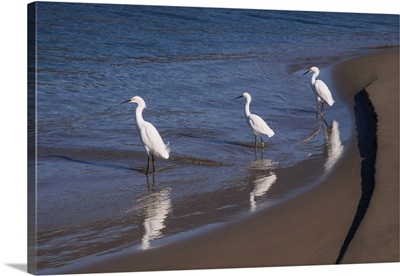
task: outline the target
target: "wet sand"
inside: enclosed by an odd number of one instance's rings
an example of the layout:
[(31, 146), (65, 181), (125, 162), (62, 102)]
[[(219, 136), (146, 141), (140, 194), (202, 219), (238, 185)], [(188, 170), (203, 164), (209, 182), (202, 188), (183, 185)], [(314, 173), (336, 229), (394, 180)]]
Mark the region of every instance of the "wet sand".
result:
[[(297, 196), (288, 201), (281, 202), (237, 221), (232, 222), (220, 228), (158, 248), (115, 257), (68, 272), (84, 273), (167, 270), (217, 268), (258, 267), (325, 264), (335, 264), (345, 238), (353, 221), (361, 195), (361, 160), (356, 133), (345, 147), (345, 154), (332, 171), (321, 184), (308, 192)], [(399, 216), (398, 139), (399, 68), (398, 51), (360, 57), (341, 64), (337, 67), (336, 78), (337, 88), (353, 111), (355, 94), (365, 89), (369, 95), (378, 118), (375, 189), (365, 216), (343, 256), (342, 263), (387, 262), (399, 261)], [(296, 175), (292, 175), (295, 182)]]

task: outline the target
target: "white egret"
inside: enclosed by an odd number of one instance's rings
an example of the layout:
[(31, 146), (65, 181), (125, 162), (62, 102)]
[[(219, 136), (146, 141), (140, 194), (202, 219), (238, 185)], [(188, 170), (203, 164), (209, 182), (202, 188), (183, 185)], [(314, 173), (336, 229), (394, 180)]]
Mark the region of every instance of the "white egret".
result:
[(129, 103), (129, 102), (137, 104), (136, 113), (136, 121), (137, 129), (139, 130), (142, 143), (146, 150), (148, 158), (146, 173), (147, 175), (149, 171), (150, 159), (150, 155), (152, 159), (153, 171), (154, 174), (155, 170), (155, 162), (154, 155), (161, 158), (165, 159), (169, 159), (170, 148), (163, 141), (159, 133), (155, 127), (150, 123), (144, 120), (142, 114), (143, 110), (146, 106), (145, 102), (140, 96), (136, 96), (132, 98), (121, 103)]
[(323, 115), (322, 110), (323, 112), (324, 103), (326, 103), (330, 106), (332, 106), (335, 102), (329, 89), (325, 83), (321, 80), (316, 79), (319, 74), (320, 74), (320, 70), (316, 67), (312, 67), (302, 75), (305, 75), (310, 72), (314, 72), (311, 78), (311, 87), (317, 98), (318, 104), (316, 114), (316, 119), (318, 119), (318, 113), (325, 122), (327, 124)]
[(255, 143), (254, 147), (257, 148), (257, 136), (261, 136), (260, 137), (262, 144), (262, 148), (264, 148), (264, 142), (261, 135), (263, 134), (269, 136), (267, 137), (271, 137), (274, 135), (274, 131), (270, 128), (262, 118), (257, 115), (253, 114), (250, 113), (250, 104), (252, 100), (251, 95), (246, 92), (242, 95), (237, 97), (234, 99), (242, 98), (242, 97), (246, 98), (245, 111), (245, 115), (246, 121), (249, 126), (252, 130), (255, 136)]

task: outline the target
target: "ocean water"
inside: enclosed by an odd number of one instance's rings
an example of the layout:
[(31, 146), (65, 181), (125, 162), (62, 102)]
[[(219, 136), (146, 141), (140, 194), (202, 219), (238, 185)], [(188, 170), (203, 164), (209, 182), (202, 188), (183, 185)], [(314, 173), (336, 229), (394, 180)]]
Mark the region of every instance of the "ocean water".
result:
[[(37, 249), (38, 273), (56, 273), (72, 266), (81, 265), (120, 252), (132, 252), (150, 249), (202, 231), (251, 213), (311, 188), (329, 173), (344, 153), (346, 145), (353, 135), (352, 109), (339, 98), (330, 74), (335, 63), (361, 53), (368, 53), (399, 46), (399, 15), (328, 13), (254, 10), (188, 8), (147, 6), (52, 3), (38, 2), (36, 25), (31, 22), (30, 31), (36, 31), (36, 68), (29, 68), (29, 74), (36, 77), (35, 89), (36, 107), (37, 121)], [(171, 157), (167, 160), (156, 159), (156, 174), (145, 176), (147, 158), (135, 125), (135, 104), (119, 104), (138, 94), (148, 105), (143, 114), (144, 119), (154, 124), (171, 149)], [(325, 106), (324, 113), (329, 126), (315, 119), (316, 99), (309, 85), (310, 75), (302, 76), (312, 65), (321, 68), (321, 78), (329, 85), (336, 102), (333, 107)], [(265, 151), (253, 148), (254, 136), (246, 124), (244, 114), (244, 99), (234, 99), (245, 91), (252, 95), (251, 111), (263, 118), (276, 133), (271, 139), (264, 137)]]

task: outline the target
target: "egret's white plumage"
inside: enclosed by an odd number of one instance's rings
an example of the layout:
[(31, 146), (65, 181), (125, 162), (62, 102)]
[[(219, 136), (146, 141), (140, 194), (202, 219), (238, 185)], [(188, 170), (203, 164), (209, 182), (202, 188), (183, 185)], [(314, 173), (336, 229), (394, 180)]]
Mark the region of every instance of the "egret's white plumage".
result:
[[(332, 106), (335, 102), (330, 91), (328, 87), (322, 80), (316, 79), (320, 73), (320, 70), (316, 67), (312, 67), (302, 75), (305, 75), (310, 72), (313, 72), (310, 83), (311, 87), (317, 98), (318, 103), (317, 110), (317, 117), (319, 112), (322, 118), (324, 118), (322, 112), (324, 103), (326, 103), (330, 106)], [(320, 103), (321, 105), (321, 110), (320, 107)]]
[(140, 133), (140, 137), (144, 147), (145, 147), (148, 157), (148, 161), (146, 173), (147, 175), (149, 170), (150, 156), (152, 157), (153, 167), (153, 173), (155, 169), (155, 164), (154, 155), (161, 158), (165, 159), (169, 159), (170, 148), (163, 141), (159, 133), (155, 127), (150, 123), (144, 120), (142, 114), (143, 111), (146, 106), (145, 102), (139, 95), (134, 97), (122, 103), (130, 102), (135, 103), (138, 105), (136, 109), (136, 124), (137, 128)]
[(264, 143), (262, 139), (261, 135), (268, 135), (266, 136), (271, 137), (274, 135), (274, 131), (270, 128), (262, 118), (257, 115), (253, 114), (250, 113), (250, 104), (252, 100), (251, 95), (246, 92), (239, 96), (235, 99), (243, 97), (246, 99), (245, 110), (245, 115), (246, 121), (249, 126), (252, 130), (255, 136), (255, 148), (257, 145), (257, 136), (261, 136), (260, 137), (262, 144), (263, 148), (264, 147)]

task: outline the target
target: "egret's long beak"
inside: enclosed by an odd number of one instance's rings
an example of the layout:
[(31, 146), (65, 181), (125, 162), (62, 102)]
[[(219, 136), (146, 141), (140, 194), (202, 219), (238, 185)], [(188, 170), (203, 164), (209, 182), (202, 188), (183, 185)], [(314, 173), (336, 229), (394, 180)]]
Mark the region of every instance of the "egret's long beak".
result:
[(306, 71), (303, 75), (303, 76), (312, 71), (310, 70)]
[(242, 98), (244, 96), (242, 95), (239, 96), (234, 99)]
[(130, 102), (132, 100), (130, 99), (125, 101), (124, 101), (120, 103), (120, 105), (126, 103)]

